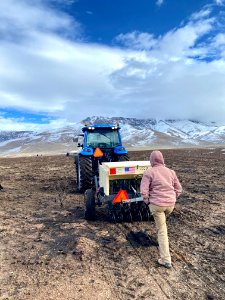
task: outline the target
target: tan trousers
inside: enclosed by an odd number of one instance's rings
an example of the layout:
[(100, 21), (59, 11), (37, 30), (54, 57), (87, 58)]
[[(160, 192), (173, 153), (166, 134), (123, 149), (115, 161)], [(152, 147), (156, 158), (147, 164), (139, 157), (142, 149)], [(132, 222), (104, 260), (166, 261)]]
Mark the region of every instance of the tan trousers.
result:
[(161, 207), (156, 205), (150, 204), (149, 207), (152, 214), (153, 215), (156, 226), (158, 239), (159, 249), (161, 261), (164, 263), (166, 262), (171, 263), (171, 258), (169, 248), (169, 244), (167, 231), (166, 218), (173, 210), (174, 209), (174, 205), (169, 207)]

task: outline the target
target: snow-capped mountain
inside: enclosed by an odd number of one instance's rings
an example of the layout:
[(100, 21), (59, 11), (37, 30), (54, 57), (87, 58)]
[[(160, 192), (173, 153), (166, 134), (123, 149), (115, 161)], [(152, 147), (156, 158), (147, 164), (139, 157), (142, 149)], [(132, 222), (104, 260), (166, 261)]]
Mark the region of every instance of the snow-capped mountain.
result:
[(88, 122), (92, 124), (103, 123), (115, 124), (119, 123), (121, 128), (121, 133), (124, 145), (128, 147), (138, 148), (143, 147), (155, 148), (200, 146), (221, 145), (225, 144), (225, 126), (219, 126), (214, 123), (207, 124), (192, 120), (167, 120), (145, 119), (126, 118), (118, 117), (111, 118), (99, 117), (90, 117), (75, 125), (53, 130), (39, 132), (27, 131), (0, 131), (0, 155), (4, 156), (10, 155), (49, 154), (64, 153), (78, 150), (73, 141), (73, 137), (77, 136), (81, 131), (84, 122)]

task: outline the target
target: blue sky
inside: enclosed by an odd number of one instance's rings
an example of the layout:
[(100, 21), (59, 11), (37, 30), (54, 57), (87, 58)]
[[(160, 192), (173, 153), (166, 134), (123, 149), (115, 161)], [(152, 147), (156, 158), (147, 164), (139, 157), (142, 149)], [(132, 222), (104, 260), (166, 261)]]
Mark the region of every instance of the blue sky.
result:
[(225, 0), (219, 0), (179, 0), (74, 0), (0, 0), (0, 130), (40, 130), (54, 128), (72, 124), (93, 115), (151, 118), (196, 119), (206, 122), (214, 121), (224, 124), (225, 103)]

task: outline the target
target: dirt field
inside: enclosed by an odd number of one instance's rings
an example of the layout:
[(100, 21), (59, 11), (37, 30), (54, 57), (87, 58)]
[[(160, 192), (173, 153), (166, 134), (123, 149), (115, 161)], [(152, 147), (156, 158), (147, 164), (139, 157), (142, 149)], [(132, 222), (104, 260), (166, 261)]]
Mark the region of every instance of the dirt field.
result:
[[(168, 224), (173, 266), (170, 270), (157, 266), (158, 253), (154, 222), (144, 222), (112, 224), (107, 221), (106, 206), (97, 210), (98, 221), (88, 222), (84, 220), (83, 196), (75, 192), (73, 157), (64, 156), (19, 158), (0, 158), (0, 182), (6, 190), (0, 194), (0, 299), (42, 300), (55, 299), (71, 300), (80, 299), (86, 300), (149, 299), (225, 299), (225, 236), (225, 153), (220, 149), (188, 150), (163, 150), (167, 166), (171, 167), (175, 170), (183, 185), (184, 192), (179, 199), (174, 212), (168, 220)], [(149, 155), (148, 151), (130, 153), (130, 160), (147, 160)]]

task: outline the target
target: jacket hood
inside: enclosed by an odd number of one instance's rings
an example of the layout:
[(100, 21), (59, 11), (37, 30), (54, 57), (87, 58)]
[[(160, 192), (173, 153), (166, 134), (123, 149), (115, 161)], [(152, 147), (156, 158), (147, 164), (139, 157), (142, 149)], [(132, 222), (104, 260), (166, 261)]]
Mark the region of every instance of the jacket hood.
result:
[(162, 153), (159, 151), (153, 151), (150, 156), (150, 162), (152, 167), (160, 165), (164, 165), (164, 159)]

